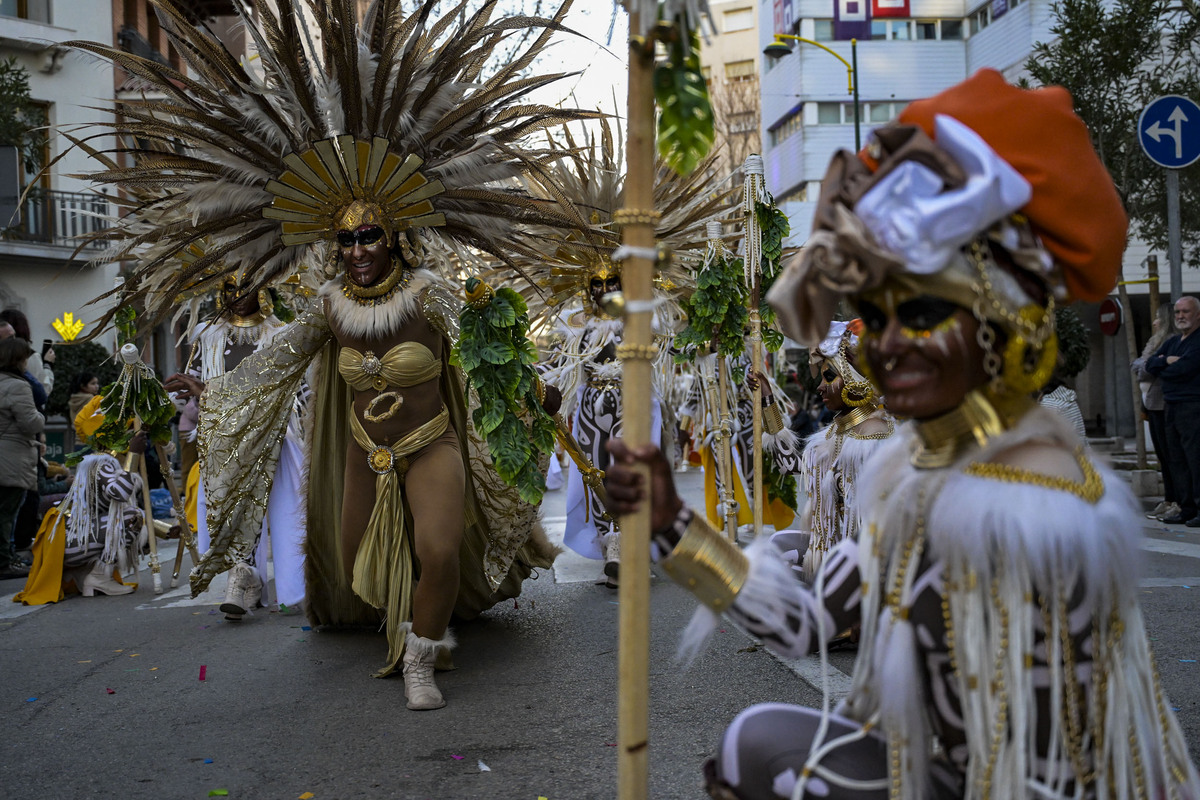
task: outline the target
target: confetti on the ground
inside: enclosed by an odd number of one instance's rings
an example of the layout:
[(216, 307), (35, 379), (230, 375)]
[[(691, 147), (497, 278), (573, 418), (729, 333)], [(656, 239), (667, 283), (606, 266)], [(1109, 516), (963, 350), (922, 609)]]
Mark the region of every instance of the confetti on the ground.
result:
[(1181, 664), (1182, 663), (1197, 663), (1195, 659), (1180, 659)]
[(1172, 707), (1172, 710), (1173, 712), (1177, 712), (1181, 710), (1181, 707)]
[(149, 671), (155, 671), (159, 668), (157, 666), (155, 667), (151, 667)]
[(229, 795), (229, 791), (226, 789), (214, 789), (209, 791), (208, 796), (212, 797), (215, 796), (220, 796), (224, 797)]
[(129, 655), (130, 658), (139, 657), (140, 655), (140, 653), (135, 653)]
[(515, 609), (519, 609), (519, 603), (514, 598), (514, 602), (513, 607)]
[(310, 631), (312, 630), (311, 626), (310, 626), (304, 625), (306, 626), (301, 626), (300, 630), (306, 631)]
[(206, 677), (206, 665), (201, 665), (199, 669), (199, 681), (205, 681)]
[(481, 760), (478, 760), (478, 767), (481, 772), (490, 772), (492, 769)]
[(464, 756), (452, 754), (451, 758), (455, 760), (463, 760)]
[(125, 652), (122, 650), (124, 649), (117, 649), (112, 652), (119, 653)]
[(83, 661), (79, 661), (76, 663), (84, 664), (88, 663), (92, 663), (92, 661), (90, 660), (81, 660)]
[(110, 694), (115, 694), (115, 690), (111, 688), (106, 688), (106, 693), (112, 695)]
[(203, 760), (204, 765), (205, 764), (210, 764), (214, 763), (214, 759), (208, 758)]
[(304, 792), (303, 794), (299, 795), (298, 800), (311, 800), (316, 796), (311, 792)]
[(36, 697), (29, 697), (31, 698), (27, 698), (26, 702), (34, 702), (38, 700), (38, 698)]

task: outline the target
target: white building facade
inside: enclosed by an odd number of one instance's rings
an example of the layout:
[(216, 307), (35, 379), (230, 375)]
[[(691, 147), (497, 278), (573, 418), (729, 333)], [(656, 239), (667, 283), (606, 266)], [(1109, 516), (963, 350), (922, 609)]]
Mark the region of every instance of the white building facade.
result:
[[(1026, 75), (1025, 64), (1036, 43), (1052, 40), (1053, 0), (833, 0), (765, 0), (760, 5), (760, 52), (763, 126), (762, 137), (767, 185), (791, 220), (791, 245), (802, 245), (808, 237), (821, 179), (835, 150), (854, 147), (854, 106), (845, 65), (831, 54), (811, 44), (794, 42), (793, 53), (776, 60), (761, 54), (776, 32), (793, 34), (822, 44), (857, 66), (861, 139), (865, 143), (870, 129), (895, 118), (908, 102), (938, 93), (986, 66), (998, 70), (1012, 83)], [(1108, 338), (1099, 333), (1095, 305), (1075, 308), (1085, 323), (1094, 329), (1091, 364), (1076, 382), (1082, 408), (1093, 433), (1131, 435), (1134, 418), (1124, 334)], [(1148, 334), (1150, 316), (1145, 284), (1135, 282), (1147, 277), (1146, 261), (1152, 250), (1134, 239), (1125, 253), (1124, 274), (1136, 311), (1139, 347)], [(1200, 273), (1183, 270), (1182, 292), (1200, 294)], [(1156, 254), (1164, 297), (1170, 294), (1166, 253)]]
[[(29, 319), (35, 347), (45, 339), (61, 342), (64, 338), (53, 322), (65, 322), (68, 315), (87, 326), (76, 335), (85, 336), (104, 309), (87, 303), (115, 286), (118, 264), (90, 264), (97, 251), (94, 247), (75, 254), (80, 236), (101, 228), (113, 208), (106, 197), (93, 191), (92, 185), (68, 175), (97, 168), (85, 153), (75, 150), (54, 164), (49, 174), (26, 193), (17, 218), (0, 219), (0, 308), (18, 307)], [(113, 0), (25, 0), (21, 2), (0, 2), (0, 59), (13, 57), (28, 72), (31, 98), (41, 104), (52, 127), (46, 152), (50, 159), (59, 158), (72, 144), (54, 128), (63, 129), (82, 139), (103, 131), (80, 127), (111, 115), (114, 77), (111, 66), (87, 54), (62, 48), (61, 43), (74, 39), (86, 39), (113, 45)], [(101, 136), (88, 142), (97, 149), (111, 149), (113, 137)], [(12, 212), (13, 186), (0, 190), (7, 197), (1, 204)], [(99, 340), (108, 346), (112, 341), (111, 333)]]

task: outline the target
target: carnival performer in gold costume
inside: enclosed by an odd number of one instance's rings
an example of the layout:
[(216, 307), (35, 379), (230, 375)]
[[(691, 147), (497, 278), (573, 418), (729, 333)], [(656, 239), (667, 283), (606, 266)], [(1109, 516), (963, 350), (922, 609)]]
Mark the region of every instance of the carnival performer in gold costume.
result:
[(740, 552), (678, 501), (662, 456), (618, 444), (607, 484), (618, 513), (636, 509), (648, 494), (630, 464), (650, 461), (653, 537), (664, 569), (715, 610), (788, 657), (824, 649), (824, 640), (858, 621), (863, 628), (852, 688), (837, 712), (775, 703), (750, 707), (733, 720), (706, 772), (713, 798), (752, 800), (810, 797), (849, 799), (1197, 798), (1200, 780), (1159, 680), (1139, 599), (1141, 516), (1125, 483), (1091, 456), (1069, 424), (1031, 399), (1053, 372), (1057, 349), (1053, 308), (1057, 302), (1104, 297), (1116, 282), (1128, 225), (1118, 195), (1065, 91), (1058, 87), (1024, 90), (1008, 85), (998, 72), (986, 70), (930, 99), (912, 102), (895, 123), (877, 129), (862, 153), (838, 152), (824, 179), (811, 240), (768, 295), (787, 334), (810, 346), (821, 339), (843, 298), (852, 303), (864, 321), (862, 360), (893, 413), (911, 418), (878, 452), (858, 481), (864, 525), (859, 542), (847, 538), (828, 554), (811, 588), (800, 582), (768, 543)]
[[(552, 368), (543, 373), (543, 380), (561, 391), (564, 412), (583, 459), (571, 461), (567, 478), (567, 522), (563, 543), (585, 557), (603, 561), (604, 585), (616, 589), (619, 580), (620, 532), (595, 491), (609, 460), (606, 444), (623, 430), (622, 365), (620, 358), (625, 325), (620, 313), (622, 249), (617, 246), (625, 175), (620, 130), (614, 132), (606, 119), (586, 142), (577, 142), (566, 125), (561, 136), (573, 152), (553, 167), (550, 187), (534, 182), (534, 190), (549, 198), (553, 185), (563, 188), (579, 208), (589, 211), (598, 228), (589, 235), (566, 240), (547, 238), (542, 258), (529, 262), (517, 260), (523, 271), (535, 277), (550, 297), (541, 312), (560, 321)], [(668, 345), (681, 316), (677, 296), (694, 283), (687, 266), (704, 249), (706, 225), (720, 214), (731, 192), (718, 190), (711, 160), (683, 178), (660, 164), (655, 185), (655, 207), (662, 210), (655, 235), (661, 249), (656, 253), (654, 386), (650, 426), (655, 439), (673, 448), (677, 427), (673, 406), (663, 402), (675, 377)]]
[[(359, 21), (354, 2), (335, 0), (316, 6), (285, 0), (239, 14), (259, 56), (251, 73), (206, 28), (194, 26), (186, 2), (159, 2), (165, 29), (189, 62), (189, 77), (137, 56), (88, 42), (75, 45), (103, 54), (162, 90), (151, 110), (136, 101), (120, 102), (115, 128), (146, 149), (128, 170), (112, 163), (94, 178), (126, 188), (150, 185), (154, 195), (100, 236), (113, 244), (104, 257), (138, 257), (139, 265), (118, 293), (121, 304), (145, 303), (150, 323), (166, 315), (172, 299), (231, 273), (248, 293), (281, 282), (305, 269), (326, 269), (319, 307), (302, 314), (267, 346), (212, 383), (202, 400), (200, 441), (212, 546), (190, 576), (194, 593), (248, 555), (260, 525), (296, 389), (312, 363), (317, 369), (307, 436), (307, 611), (314, 625), (386, 624), (390, 654), (380, 676), (402, 669), (410, 709), (433, 709), (445, 704), (433, 678), (434, 662), (447, 663), (451, 612), (467, 618), (520, 591), (522, 580), (554, 558), (532, 507), (499, 478), (467, 412), (478, 403), (448, 360), (462, 302), (451, 278), (467, 273), (477, 252), (503, 263), (534, 252), (528, 230), (578, 231), (579, 213), (521, 190), (515, 179), (563, 156), (529, 147), (524, 136), (552, 124), (593, 115), (526, 102), (524, 94), (561, 76), (519, 77), (559, 26), (566, 6), (549, 19), (522, 17), (519, 27), (542, 32), (485, 80), (480, 74), (491, 55), (519, 26), (492, 18), (495, 2), (466, 17), (455, 7), (437, 19), (432, 0), (406, 14), (399, 0), (377, 0)], [(205, 255), (181, 269), (176, 255), (207, 236)]]
[(835, 415), (833, 421), (801, 443), (785, 424), (770, 383), (751, 373), (749, 383), (763, 383), (763, 402), (766, 406), (764, 447), (781, 472), (798, 475), (807, 502), (799, 517), (800, 530), (776, 533), (773, 539), (788, 559), (793, 559), (805, 580), (813, 580), (826, 554), (845, 538), (858, 539), (861, 526), (858, 486), (868, 460), (895, 431), (895, 425), (870, 382), (855, 367), (861, 321), (834, 321), (822, 342), (810, 350), (809, 363), (821, 378), (818, 391), (826, 408)]

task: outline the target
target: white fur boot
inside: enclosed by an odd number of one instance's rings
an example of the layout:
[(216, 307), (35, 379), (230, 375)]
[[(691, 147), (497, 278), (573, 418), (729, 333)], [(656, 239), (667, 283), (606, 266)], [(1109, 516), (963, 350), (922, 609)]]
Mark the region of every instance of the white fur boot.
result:
[(402, 659), (402, 669), (408, 708), (412, 710), (431, 710), (444, 707), (446, 703), (434, 680), (434, 672), (439, 650), (448, 650), (454, 647), (455, 639), (448, 629), (441, 640), (433, 640), (415, 635), (409, 628), (406, 634), (405, 649)]
[(605, 577), (605, 584), (610, 588), (618, 588), (620, 565), (620, 532), (607, 533), (603, 538), (603, 544), (605, 563), (603, 569)]
[(225, 599), (218, 609), (224, 613), (227, 620), (240, 621), (243, 615), (259, 605), (262, 589), (262, 580), (258, 571), (252, 566), (244, 562), (239, 562), (230, 570)]

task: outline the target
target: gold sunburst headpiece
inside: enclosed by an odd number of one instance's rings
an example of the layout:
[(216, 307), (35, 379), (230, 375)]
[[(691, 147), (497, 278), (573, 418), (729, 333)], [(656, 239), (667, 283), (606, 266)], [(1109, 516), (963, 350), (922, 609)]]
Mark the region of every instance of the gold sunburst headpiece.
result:
[(282, 159), (289, 169), (278, 178), (267, 182), (266, 189), (273, 197), (271, 205), (262, 211), (265, 218), (282, 221), (282, 242), (287, 245), (307, 244), (326, 238), (339, 229), (353, 230), (363, 224), (379, 224), (387, 234), (389, 242), (393, 233), (410, 228), (440, 226), (446, 223), (444, 214), (435, 211), (431, 199), (445, 191), (440, 180), (429, 181), (419, 170), (424, 161), (413, 153), (403, 158), (390, 150), (387, 138), (374, 137), (370, 142), (344, 135), (316, 141), (313, 147), (299, 154), (293, 153)]

